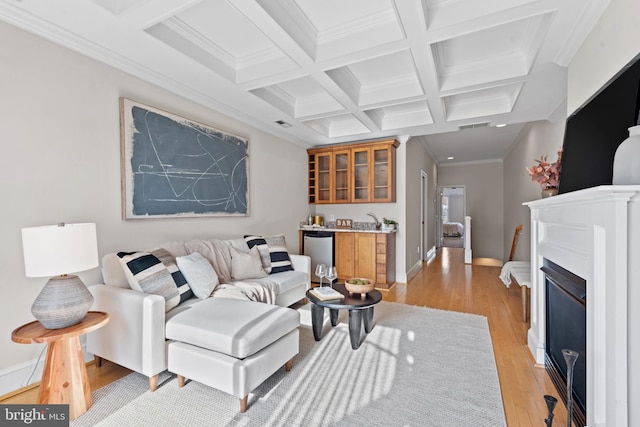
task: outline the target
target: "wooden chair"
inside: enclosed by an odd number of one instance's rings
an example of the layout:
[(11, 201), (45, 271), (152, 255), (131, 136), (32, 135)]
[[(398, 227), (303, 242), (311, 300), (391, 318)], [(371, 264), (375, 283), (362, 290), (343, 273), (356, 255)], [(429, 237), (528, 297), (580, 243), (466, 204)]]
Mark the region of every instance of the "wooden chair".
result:
[(515, 228), (514, 236), (513, 237), (511, 249), (508, 261), (512, 261), (513, 259), (517, 244), (519, 234), (522, 232), (523, 227), (522, 223)]
[[(523, 322), (527, 322), (527, 313), (529, 288), (523, 283), (519, 283), (518, 279), (511, 273), (511, 280), (515, 283), (520, 286), (521, 290), (521, 294), (522, 314)], [(514, 256), (519, 236), (523, 229), (523, 225), (519, 224), (515, 229), (510, 253), (508, 261), (513, 261)], [(524, 282), (521, 277), (519, 282)], [(528, 280), (530, 283), (530, 278)]]

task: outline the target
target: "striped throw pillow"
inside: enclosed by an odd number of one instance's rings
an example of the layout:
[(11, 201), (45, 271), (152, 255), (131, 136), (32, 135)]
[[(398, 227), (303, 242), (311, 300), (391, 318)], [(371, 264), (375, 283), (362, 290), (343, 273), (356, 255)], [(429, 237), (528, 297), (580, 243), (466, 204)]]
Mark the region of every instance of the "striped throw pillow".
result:
[(167, 269), (171, 275), (178, 289), (180, 297), (179, 304), (193, 297), (194, 295), (185, 277), (179, 269), (175, 257), (170, 252), (163, 248), (152, 250), (151, 254), (157, 257)]
[(271, 263), (271, 274), (273, 274), (281, 272), (294, 270), (288, 252), (284, 235), (276, 235), (278, 236), (264, 237), (269, 250)]
[[(181, 273), (174, 275), (161, 260), (156, 254), (148, 252), (118, 252), (117, 255), (120, 259), (128, 282), (131, 288), (146, 293), (159, 295), (165, 298), (165, 311), (168, 311), (175, 307), (188, 298), (192, 293), (190, 289), (185, 289), (184, 286), (189, 287)], [(161, 252), (158, 254), (167, 259), (167, 255)], [(180, 282), (184, 281), (183, 285), (179, 286), (176, 279)]]
[(271, 273), (271, 257), (270, 253), (269, 248), (265, 239), (261, 236), (245, 235), (244, 238), (250, 250), (256, 245), (260, 255), (263, 269), (268, 273)]

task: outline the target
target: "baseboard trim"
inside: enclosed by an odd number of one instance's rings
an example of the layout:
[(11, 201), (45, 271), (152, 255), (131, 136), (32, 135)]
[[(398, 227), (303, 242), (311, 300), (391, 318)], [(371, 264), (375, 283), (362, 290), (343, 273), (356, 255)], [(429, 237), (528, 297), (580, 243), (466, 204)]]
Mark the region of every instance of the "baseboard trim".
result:
[(30, 388), (33, 385), (40, 382), (46, 356), (46, 353), (40, 360), (36, 359), (11, 366), (0, 371), (0, 400), (9, 397), (17, 392)]
[(421, 270), (422, 266), (422, 261), (420, 260), (413, 265), (407, 273), (407, 283)]
[[(0, 401), (19, 393), (39, 385), (41, 379), (46, 357), (43, 353), (42, 357), (34, 359), (11, 366), (4, 369), (0, 370)], [(93, 361), (93, 355), (86, 352), (86, 345), (83, 341), (83, 337), (81, 337), (81, 345), (83, 352), (85, 362)], [(46, 346), (43, 351), (46, 353)]]
[[(407, 273), (396, 273), (396, 283), (402, 283), (406, 284), (421, 270), (422, 266), (422, 260), (419, 260), (411, 267)], [(430, 261), (436, 254), (437, 248), (433, 245), (427, 252), (425, 261)]]
[(429, 261), (434, 257), (435, 257), (437, 250), (436, 246), (432, 246), (427, 252), (425, 261)]

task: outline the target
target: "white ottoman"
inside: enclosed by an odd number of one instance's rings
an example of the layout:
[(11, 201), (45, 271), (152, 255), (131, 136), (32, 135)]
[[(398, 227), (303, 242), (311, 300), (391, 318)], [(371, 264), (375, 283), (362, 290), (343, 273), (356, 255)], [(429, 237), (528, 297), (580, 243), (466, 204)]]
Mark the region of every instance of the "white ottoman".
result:
[(179, 387), (183, 386), (186, 377), (240, 398), (240, 412), (246, 412), (248, 394), (276, 371), (284, 365), (288, 372), (291, 367), (291, 359), (299, 352), (299, 334), (300, 316), (296, 310), (273, 305), (243, 300), (222, 298), (209, 298), (198, 303), (168, 320), (166, 326), (166, 338), (172, 341), (168, 346), (168, 370), (178, 375)]

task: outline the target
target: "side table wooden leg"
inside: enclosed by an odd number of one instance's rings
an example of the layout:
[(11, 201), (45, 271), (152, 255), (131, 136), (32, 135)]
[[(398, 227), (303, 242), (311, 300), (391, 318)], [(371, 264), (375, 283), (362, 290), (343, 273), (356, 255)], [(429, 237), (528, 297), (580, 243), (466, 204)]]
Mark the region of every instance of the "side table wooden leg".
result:
[(71, 420), (86, 412), (92, 403), (92, 398), (79, 337), (65, 338), (49, 343), (38, 399), (38, 404), (69, 404), (69, 416)]

